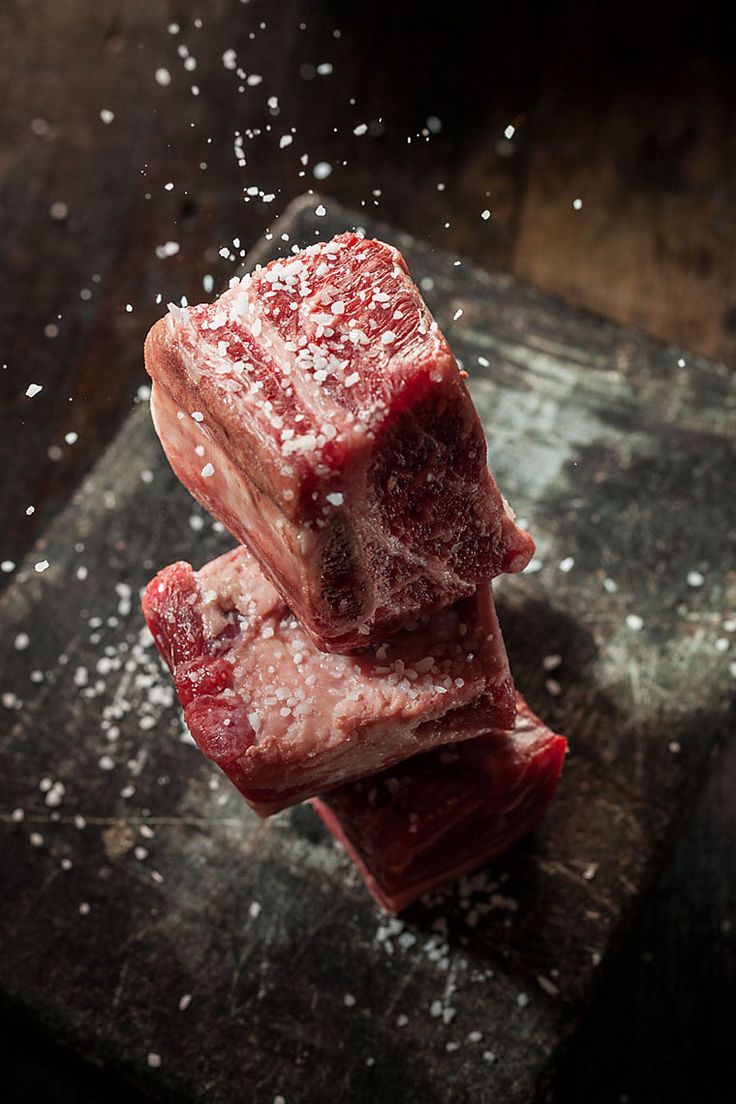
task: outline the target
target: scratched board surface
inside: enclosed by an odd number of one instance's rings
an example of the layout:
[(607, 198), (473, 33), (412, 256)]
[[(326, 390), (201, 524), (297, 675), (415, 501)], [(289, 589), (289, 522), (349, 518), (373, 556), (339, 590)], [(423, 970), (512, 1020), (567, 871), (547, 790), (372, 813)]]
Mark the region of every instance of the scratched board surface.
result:
[[(517, 682), (546, 721), (568, 735), (572, 746), (558, 800), (541, 829), (504, 859), (391, 921), (373, 905), (350, 865), (307, 807), (259, 822), (186, 738), (167, 678), (142, 627), (137, 594), (154, 571), (178, 557), (200, 564), (232, 545), (175, 482), (161, 453), (144, 406), (134, 411), (113, 445), (17, 577), (0, 607), (2, 708), (0, 987), (3, 996), (87, 1057), (129, 1077), (156, 1098), (180, 1101), (285, 1101), (523, 1102), (540, 1093), (625, 922), (633, 913), (696, 786), (712, 744), (732, 728), (733, 665), (721, 642), (735, 626), (733, 483), (734, 387), (724, 369), (572, 311), (499, 275), (492, 276), (356, 215), (313, 197), (294, 204), (277, 226), (302, 244), (357, 224), (398, 244), (469, 375), (472, 392), (489, 433), (492, 466), (506, 494), (539, 542), (532, 570), (499, 584), (499, 609)], [(251, 253), (252, 264), (278, 252), (266, 241)]]

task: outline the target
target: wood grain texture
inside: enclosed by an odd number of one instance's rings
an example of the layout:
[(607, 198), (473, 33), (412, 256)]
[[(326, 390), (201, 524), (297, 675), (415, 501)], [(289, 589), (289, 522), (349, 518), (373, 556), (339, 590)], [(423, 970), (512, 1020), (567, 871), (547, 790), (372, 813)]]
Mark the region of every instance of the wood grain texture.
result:
[[(677, 370), (678, 352), (564, 308), (503, 278), (488, 275), (382, 227), (366, 227), (398, 242), (470, 375), (473, 394), (489, 431), (492, 465), (519, 512), (534, 523), (542, 569), (501, 584), (499, 607), (517, 680), (536, 710), (570, 736), (572, 747), (560, 798), (541, 831), (477, 882), (411, 909), (400, 932), (387, 929), (348, 865), (306, 809), (264, 823), (254, 820), (194, 750), (177, 740), (181, 725), (153, 656), (136, 652), (141, 618), (126, 602), (162, 563), (183, 556), (198, 564), (229, 544), (226, 536), (188, 520), (199, 513), (168, 470), (144, 410), (137, 411), (37, 553), (52, 564), (42, 576), (24, 567), (3, 603), (3, 691), (11, 694), (2, 808), (26, 810), (22, 823), (4, 816), (3, 879), (15, 908), (1, 918), (0, 982), (4, 994), (86, 1055), (119, 1070), (162, 1099), (228, 1101), (248, 1084), (251, 1099), (346, 1100), (526, 1101), (544, 1085), (607, 956), (650, 881), (674, 827), (688, 805), (710, 750), (732, 723), (729, 659), (717, 650), (722, 606), (734, 600), (730, 437), (735, 388), (726, 371), (698, 359)], [(321, 219), (310, 200), (284, 218), (292, 241), (330, 235), (356, 219), (331, 203)], [(545, 691), (544, 655), (560, 654), (559, 697)], [(61, 805), (48, 807), (38, 782), (45, 776), (66, 786)], [(115, 738), (99, 729), (102, 708), (117, 705)], [(694, 568), (706, 573), (707, 585), (693, 590), (685, 579)], [(26, 651), (12, 647), (17, 632), (33, 637)], [(146, 1065), (150, 1052), (161, 1055), (161, 1068)], [(193, 994), (189, 1009), (177, 1010), (184, 993)]]

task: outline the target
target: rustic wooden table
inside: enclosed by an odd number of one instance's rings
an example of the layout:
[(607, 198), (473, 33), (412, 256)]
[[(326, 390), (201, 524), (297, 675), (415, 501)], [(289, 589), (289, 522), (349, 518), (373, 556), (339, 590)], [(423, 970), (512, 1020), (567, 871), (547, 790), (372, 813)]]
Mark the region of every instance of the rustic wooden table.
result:
[[(731, 359), (736, 343), (736, 305), (733, 295), (736, 159), (733, 121), (736, 96), (725, 34), (715, 21), (670, 13), (666, 34), (660, 20), (639, 9), (634, 31), (617, 11), (579, 14), (574, 5), (504, 7), (455, 4), (429, 20), (426, 5), (374, 3), (366, 13), (334, 2), (212, 0), (205, 5), (156, 1), (7, 0), (0, 8), (0, 365), (0, 439), (3, 443), (1, 583), (110, 440), (144, 381), (140, 352), (143, 335), (160, 310), (155, 297), (197, 299), (231, 275), (234, 261), (218, 255), (224, 245), (238, 258), (293, 196), (312, 185), (490, 267), (507, 271), (571, 302), (715, 358)], [(736, 747), (726, 747), (658, 890), (561, 1071), (555, 1095), (560, 1100), (724, 1101), (736, 1015), (731, 995), (736, 974), (733, 937)], [(91, 1101), (116, 1090), (8, 1020), (0, 1081), (4, 1099)], [(31, 382), (44, 387), (33, 399), (24, 393)]]

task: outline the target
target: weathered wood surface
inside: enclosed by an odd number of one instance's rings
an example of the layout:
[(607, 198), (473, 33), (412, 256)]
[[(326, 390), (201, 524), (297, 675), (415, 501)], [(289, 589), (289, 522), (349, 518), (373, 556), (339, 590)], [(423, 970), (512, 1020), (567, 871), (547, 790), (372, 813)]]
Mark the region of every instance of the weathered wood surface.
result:
[[(692, 796), (709, 750), (732, 724), (729, 656), (720, 652), (721, 611), (733, 606), (733, 385), (723, 369), (693, 358), (678, 368), (679, 352), (560, 307), (553, 301), (380, 228), (399, 243), (470, 375), (473, 394), (490, 431), (492, 463), (506, 492), (538, 537), (541, 571), (502, 583), (500, 609), (517, 680), (541, 715), (570, 736), (572, 748), (559, 801), (540, 833), (472, 885), (411, 909), (401, 932), (388, 930), (344, 860), (306, 809), (257, 823), (193, 749), (179, 741), (180, 723), (152, 653), (140, 650), (136, 592), (157, 567), (180, 556), (199, 564), (230, 543), (206, 523), (167, 469), (143, 408), (132, 415), (108, 453), (13, 583), (3, 603), (2, 686), (6, 708), (2, 867), (6, 898), (15, 904), (1, 916), (0, 984), (4, 995), (87, 1056), (123, 1073), (161, 1099), (231, 1101), (246, 1090), (254, 1103), (297, 1100), (526, 1101), (544, 1083), (612, 944), (651, 880), (668, 838)], [(298, 242), (329, 235), (355, 219), (332, 204), (320, 219), (309, 201), (279, 225)], [(558, 697), (545, 690), (544, 656), (560, 654)], [(66, 787), (60, 805), (50, 804), (39, 783), (45, 778)], [(703, 573), (704, 586), (687, 585), (690, 571)], [(101, 729), (112, 704), (116, 731)], [(28, 648), (16, 649), (18, 633), (30, 635)], [(41, 575), (31, 565), (42, 558), (51, 564)], [(161, 1068), (149, 1068), (148, 1054), (160, 1054)]]

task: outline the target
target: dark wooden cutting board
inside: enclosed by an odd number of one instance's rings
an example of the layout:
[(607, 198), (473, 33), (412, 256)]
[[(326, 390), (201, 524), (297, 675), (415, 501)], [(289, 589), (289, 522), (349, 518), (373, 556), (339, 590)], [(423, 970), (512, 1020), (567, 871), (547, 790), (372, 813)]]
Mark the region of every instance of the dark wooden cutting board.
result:
[(184, 737), (168, 682), (142, 630), (137, 593), (155, 570), (178, 557), (200, 564), (231, 545), (173, 479), (155, 438), (145, 405), (133, 412), (115, 442), (17, 577), (0, 606), (3, 724), (0, 989), (7, 999), (90, 1059), (126, 1075), (157, 1098), (186, 1101), (310, 1104), (318, 1102), (523, 1102), (541, 1091), (619, 934), (651, 880), (716, 741), (732, 727), (734, 617), (736, 613), (733, 437), (736, 390), (725, 369), (568, 309), (561, 304), (314, 197), (297, 202), (277, 224), (278, 233), (251, 253), (252, 264), (289, 247), (278, 235), (303, 244), (356, 224), (398, 244), (464, 366), (490, 438), (491, 464), (508, 498), (538, 539), (537, 570), (499, 584), (499, 609), (517, 682), (544, 719), (569, 735), (571, 750), (558, 801), (541, 829), (505, 859), (392, 922), (380, 913), (308, 807), (260, 823)]

